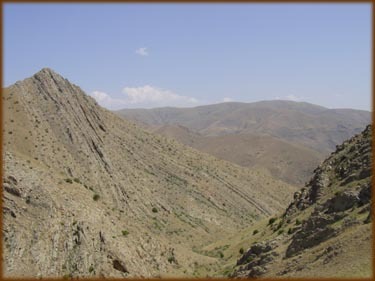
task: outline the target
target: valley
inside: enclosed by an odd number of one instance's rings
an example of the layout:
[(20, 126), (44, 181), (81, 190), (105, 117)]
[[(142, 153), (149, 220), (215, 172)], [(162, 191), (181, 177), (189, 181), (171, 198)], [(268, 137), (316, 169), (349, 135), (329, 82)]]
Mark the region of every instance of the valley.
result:
[[(371, 238), (371, 141), (370, 112), (350, 110), (332, 110), (309, 104), (277, 101), (252, 104), (227, 103), (189, 109), (134, 110), (113, 112), (102, 107), (78, 87), (49, 68), (45, 68), (34, 75), (3, 90), (3, 269), (5, 277), (183, 277), (312, 276), (322, 269), (329, 276), (336, 276), (339, 263), (349, 264), (343, 276), (371, 276)], [(300, 239), (315, 240), (310, 224), (319, 226), (323, 234), (328, 233), (330, 238), (307, 246)], [(354, 256), (362, 256), (354, 263), (350, 261)]]
[(173, 140), (154, 135), (102, 108), (79, 88), (50, 69), (43, 69), (32, 77), (19, 82), (5, 90), (3, 97), (4, 119), (4, 205), (4, 272), (5, 276), (153, 276), (168, 274), (194, 275), (201, 264), (215, 263), (217, 259), (192, 251), (228, 234), (234, 233), (260, 219), (281, 211), (290, 200), (295, 187), (273, 178), (261, 170), (249, 170), (186, 147)]
[(313, 170), (334, 150), (336, 146), (352, 136), (362, 131), (371, 121), (371, 114), (366, 111), (346, 109), (329, 109), (319, 106), (303, 102), (275, 100), (250, 103), (231, 102), (190, 108), (181, 108), (125, 109), (114, 112), (126, 119), (130, 119), (151, 132), (173, 138), (186, 145), (224, 160), (246, 167), (252, 168), (256, 167), (266, 170), (274, 177), (290, 184), (298, 186), (304, 185), (312, 175)]

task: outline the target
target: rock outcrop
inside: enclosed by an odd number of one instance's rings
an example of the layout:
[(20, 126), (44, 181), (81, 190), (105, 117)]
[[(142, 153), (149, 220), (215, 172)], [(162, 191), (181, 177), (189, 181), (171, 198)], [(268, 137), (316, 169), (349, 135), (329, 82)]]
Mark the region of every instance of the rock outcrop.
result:
[[(324, 267), (336, 260), (341, 258), (343, 263), (348, 263), (346, 268), (337, 268), (337, 273), (333, 272), (331, 276), (337, 276), (343, 270), (351, 269), (350, 259), (344, 255), (350, 255), (349, 250), (342, 250), (351, 246), (355, 247), (353, 240), (362, 238), (363, 251), (366, 251), (357, 259), (362, 261), (362, 271), (365, 263), (369, 272), (371, 271), (371, 226), (365, 225), (371, 223), (371, 160), (372, 156), (371, 147), (372, 126), (369, 125), (363, 132), (346, 141), (335, 150), (316, 170), (312, 178), (304, 188), (294, 194), (294, 198), (284, 213), (278, 218), (272, 219), (272, 225), (269, 224), (263, 233), (274, 232), (270, 236), (277, 234), (280, 240), (277, 247), (272, 249), (280, 254), (279, 258), (269, 258), (266, 263), (261, 260), (257, 249), (263, 249), (263, 253), (271, 250), (269, 241), (262, 242), (251, 247), (238, 261), (232, 276), (239, 277), (275, 276), (307, 276), (315, 270), (310, 268), (310, 264), (315, 264), (318, 270), (319, 266)], [(367, 233), (361, 236), (357, 233), (363, 233), (365, 228)], [(342, 241), (349, 241), (346, 246)], [(353, 276), (360, 273), (353, 271)], [(283, 230), (289, 229), (286, 235)], [(321, 253), (316, 256), (317, 251)], [(304, 271), (306, 275), (302, 275)]]

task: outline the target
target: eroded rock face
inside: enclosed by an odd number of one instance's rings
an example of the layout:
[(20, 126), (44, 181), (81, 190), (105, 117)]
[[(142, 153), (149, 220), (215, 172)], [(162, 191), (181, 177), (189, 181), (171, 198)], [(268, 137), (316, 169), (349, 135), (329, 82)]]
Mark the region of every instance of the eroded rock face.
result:
[(336, 195), (336, 196), (329, 200), (325, 203), (325, 209), (327, 209), (326, 213), (330, 213), (341, 212), (349, 209), (358, 204), (360, 200), (357, 192), (349, 191), (345, 191), (343, 192)]
[(299, 253), (305, 249), (310, 248), (323, 242), (336, 235), (337, 231), (329, 225), (339, 219), (332, 216), (325, 215), (318, 212), (310, 217), (307, 221), (303, 223), (301, 229), (297, 232), (294, 235), (291, 242), (287, 248), (285, 256), (288, 258), (294, 255)]
[(277, 247), (277, 241), (269, 241), (262, 243), (257, 243), (251, 246), (241, 258), (237, 262), (237, 266), (242, 265), (236, 273), (234, 273), (234, 276), (251, 277), (258, 277), (266, 273), (267, 269), (266, 265), (274, 260), (274, 257), (278, 256), (278, 253), (271, 251)]
[(371, 184), (369, 181), (369, 183), (361, 185), (360, 187), (360, 191), (358, 195), (360, 202), (360, 204), (361, 206), (366, 204), (370, 202), (371, 198)]
[(18, 182), (14, 176), (10, 175), (9, 176), (3, 179), (3, 189), (7, 192), (15, 196), (20, 197), (21, 197), (21, 191), (18, 186)]
[[(349, 234), (355, 228), (371, 222), (371, 132), (372, 128), (369, 124), (361, 134), (357, 135), (338, 146), (336, 151), (317, 168), (314, 175), (304, 188), (294, 194), (293, 200), (280, 218), (278, 224), (268, 225), (269, 230), (275, 232), (285, 225), (289, 227), (288, 236), (280, 236), (280, 244), (287, 245), (285, 252), (279, 256), (273, 256), (269, 254), (278, 252), (278, 247), (272, 248), (265, 242), (260, 242), (252, 246), (237, 262), (237, 268), (232, 276), (245, 277), (267, 276), (267, 269), (282, 263), (286, 267), (276, 274), (281, 275), (286, 275), (305, 270), (307, 266), (299, 263), (299, 258), (325, 241), (334, 241), (337, 236), (344, 234), (347, 229)], [(324, 252), (316, 258), (324, 257), (323, 264), (328, 263), (341, 252), (337, 242), (334, 246), (328, 246)], [(368, 213), (367, 219), (363, 219), (363, 214)]]
[(272, 248), (271, 243), (256, 243), (237, 261), (237, 265), (241, 265), (245, 263), (249, 258), (254, 258), (260, 255), (260, 254), (269, 252)]

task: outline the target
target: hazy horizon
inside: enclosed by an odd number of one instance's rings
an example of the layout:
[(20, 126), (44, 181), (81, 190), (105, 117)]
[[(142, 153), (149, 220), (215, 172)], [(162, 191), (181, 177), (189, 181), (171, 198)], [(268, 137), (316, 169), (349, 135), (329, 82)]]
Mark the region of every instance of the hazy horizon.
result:
[(372, 112), (372, 110), (350, 108), (350, 107), (345, 108), (343, 107), (326, 107), (321, 105), (303, 101), (295, 101), (283, 99), (276, 99), (272, 100), (260, 100), (248, 102), (240, 101), (230, 101), (222, 102), (224, 101), (213, 103), (186, 107), (180, 106), (171, 106), (151, 107), (134, 107), (126, 108), (126, 107), (118, 109), (113, 110), (113, 111), (117, 111), (125, 109), (134, 110), (142, 110), (146, 109), (146, 110), (150, 109), (150, 110), (154, 109), (171, 108), (182, 108), (180, 109), (187, 108), (192, 108), (208, 106), (214, 105), (218, 105), (226, 103), (231, 103), (250, 104), (254, 103), (271, 102), (277, 101), (286, 102), (303, 103), (312, 105), (326, 108), (327, 109), (342, 109), (359, 110), (363, 111)]

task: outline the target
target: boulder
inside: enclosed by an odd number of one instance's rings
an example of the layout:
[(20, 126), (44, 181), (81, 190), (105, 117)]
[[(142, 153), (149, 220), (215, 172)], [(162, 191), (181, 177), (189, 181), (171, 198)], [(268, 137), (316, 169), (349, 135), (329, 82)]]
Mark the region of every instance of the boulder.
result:
[(341, 193), (340, 193), (331, 199), (326, 202), (327, 213), (340, 212), (347, 210), (351, 208), (357, 204), (360, 200), (357, 193), (355, 192), (350, 191), (346, 191)]
[(363, 205), (369, 203), (371, 199), (371, 183), (369, 183), (369, 184), (360, 186), (362, 187), (358, 195), (360, 205)]
[(19, 189), (18, 188), (7, 183), (3, 183), (3, 189), (7, 192), (15, 196), (20, 197), (21, 197), (21, 193)]
[(258, 277), (266, 273), (267, 271), (264, 267), (258, 266), (254, 266), (256, 267), (253, 267), (248, 276), (249, 277)]

